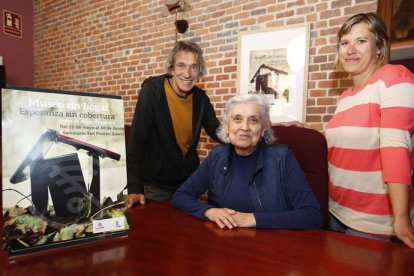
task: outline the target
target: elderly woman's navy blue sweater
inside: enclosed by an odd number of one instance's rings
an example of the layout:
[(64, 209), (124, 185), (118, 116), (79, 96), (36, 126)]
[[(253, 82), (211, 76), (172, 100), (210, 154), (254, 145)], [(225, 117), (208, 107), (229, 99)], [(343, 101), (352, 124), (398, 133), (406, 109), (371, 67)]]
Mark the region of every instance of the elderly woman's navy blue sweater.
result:
[[(321, 228), (323, 224), (323, 219), (318, 202), (307, 182), (305, 176), (291, 150), (282, 145), (267, 145), (261, 142), (258, 147), (253, 171), (247, 185), (246, 194), (242, 197), (251, 199), (242, 208), (244, 212), (254, 213), (257, 228), (278, 229), (308, 229)], [(233, 154), (234, 148), (230, 145), (217, 145), (201, 165), (177, 191), (171, 200), (174, 206), (200, 219), (205, 219), (204, 213), (207, 209), (215, 207), (222, 208), (227, 207), (226, 202), (234, 202), (243, 203), (231, 197), (235, 194), (229, 194), (234, 188), (229, 189), (230, 184), (235, 185), (231, 182), (232, 176), (241, 174), (241, 166), (234, 166)], [(199, 202), (198, 197), (208, 190), (208, 203)], [(237, 207), (233, 203), (233, 208), (238, 212)]]

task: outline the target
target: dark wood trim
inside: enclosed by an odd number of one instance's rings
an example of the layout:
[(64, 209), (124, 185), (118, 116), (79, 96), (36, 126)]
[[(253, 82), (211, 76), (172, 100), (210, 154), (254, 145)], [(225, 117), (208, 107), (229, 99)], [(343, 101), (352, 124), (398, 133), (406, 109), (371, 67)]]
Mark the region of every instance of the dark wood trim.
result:
[(388, 28), (388, 35), (391, 36), (392, 17), (393, 13), (393, 0), (378, 0), (377, 13), (385, 22)]
[[(387, 27), (388, 36), (391, 37), (392, 16), (393, 14), (393, 0), (378, 0), (377, 13), (384, 21), (386, 23)], [(391, 50), (390, 47), (391, 41), (390, 41), (388, 46), (389, 50), (388, 53), (387, 62), (391, 61), (390, 60), (390, 54)]]
[[(394, 0), (378, 0), (377, 9), (377, 15), (381, 16), (387, 25), (388, 29), (388, 34), (390, 38), (389, 52), (394, 51), (399, 51), (394, 53), (394, 59), (397, 54), (399, 57), (398, 59), (402, 59), (401, 56), (405, 56), (407, 58), (412, 58), (412, 52), (414, 49), (414, 39), (411, 38), (403, 41), (397, 41), (391, 40), (392, 36), (393, 20), (393, 8)], [(390, 61), (390, 55), (387, 60)]]

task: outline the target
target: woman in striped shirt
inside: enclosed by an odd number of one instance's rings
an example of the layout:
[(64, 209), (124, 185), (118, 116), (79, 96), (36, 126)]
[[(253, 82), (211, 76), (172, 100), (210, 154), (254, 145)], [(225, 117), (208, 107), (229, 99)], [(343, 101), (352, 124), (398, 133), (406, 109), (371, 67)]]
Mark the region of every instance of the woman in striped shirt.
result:
[(335, 114), (327, 126), (326, 136), (329, 150), (328, 156), (330, 177), (329, 192), (329, 203), (331, 215), (330, 229), (345, 233), (392, 241), (396, 237), (414, 250), (414, 219), (409, 217), (413, 204), (413, 194), (411, 182), (414, 163), (413, 139), (414, 123), (414, 75), (402, 65), (384, 65), (388, 52), (388, 37), (385, 23), (374, 13), (362, 13), (353, 16), (346, 21), (338, 32), (338, 49), (336, 63), (337, 68), (346, 71), (352, 79), (353, 85), (341, 94)]

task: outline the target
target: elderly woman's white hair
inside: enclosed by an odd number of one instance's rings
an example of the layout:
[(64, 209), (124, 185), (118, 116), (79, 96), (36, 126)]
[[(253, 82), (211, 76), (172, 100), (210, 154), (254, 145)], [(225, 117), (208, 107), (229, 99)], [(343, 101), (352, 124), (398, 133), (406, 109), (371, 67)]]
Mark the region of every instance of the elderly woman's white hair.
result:
[(230, 118), (230, 112), (236, 104), (243, 103), (252, 103), (257, 105), (259, 109), (261, 114), (260, 118), (261, 122), (265, 129), (264, 134), (264, 140), (266, 144), (272, 144), (275, 140), (271, 126), (271, 122), (269, 113), (270, 111), (270, 106), (267, 99), (265, 95), (259, 94), (241, 94), (233, 97), (227, 102), (224, 113), (223, 120), (218, 130), (217, 129), (217, 134), (221, 141), (225, 143), (230, 143), (228, 132), (228, 125)]

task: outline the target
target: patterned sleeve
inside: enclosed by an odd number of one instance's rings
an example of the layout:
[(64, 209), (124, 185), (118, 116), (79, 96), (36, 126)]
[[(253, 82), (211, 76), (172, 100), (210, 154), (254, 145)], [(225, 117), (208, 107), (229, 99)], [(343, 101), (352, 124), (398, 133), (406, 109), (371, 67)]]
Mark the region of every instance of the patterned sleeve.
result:
[(384, 181), (387, 182), (394, 182), (406, 184), (411, 184), (411, 174), (413, 166), (414, 155), (413, 148), (414, 112), (414, 75), (407, 69), (403, 66), (390, 66), (389, 70), (385, 71), (383, 79), (384, 89), (381, 89), (380, 96), (380, 110), (381, 114), (380, 131), (380, 150)]

